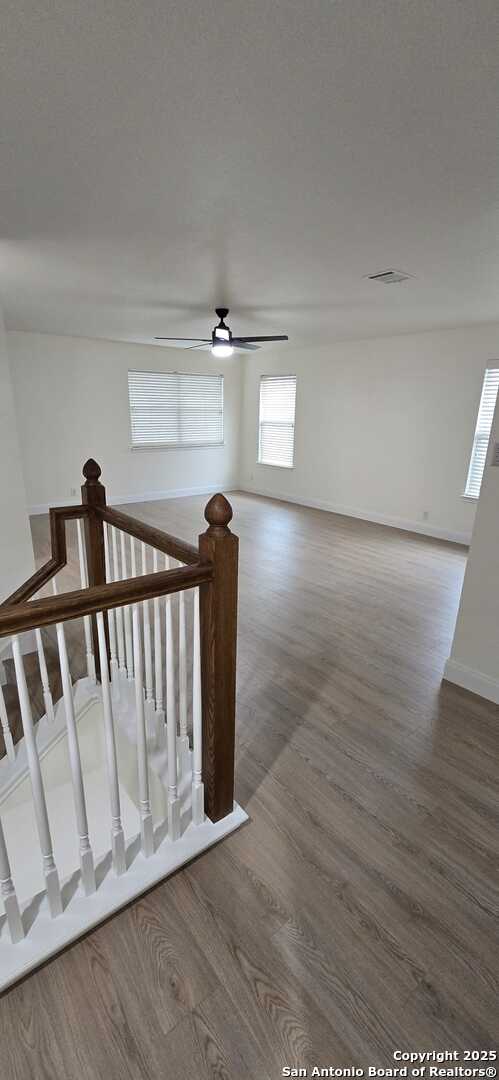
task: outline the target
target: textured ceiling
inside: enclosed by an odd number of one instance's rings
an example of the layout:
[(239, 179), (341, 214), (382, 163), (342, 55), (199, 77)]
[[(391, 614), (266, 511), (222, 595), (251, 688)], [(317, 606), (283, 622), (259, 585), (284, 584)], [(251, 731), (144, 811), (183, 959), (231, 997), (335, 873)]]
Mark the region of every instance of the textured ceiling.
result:
[[(205, 335), (214, 323), (211, 310), (222, 302), (231, 308), (230, 324), (235, 332), (287, 332), (297, 344), (499, 319), (499, 6), (496, 0), (180, 0), (105, 0), (3, 0), (0, 71), (0, 135), (2, 142), (0, 187), (0, 289), (8, 328), (146, 341), (156, 334)], [(414, 275), (404, 284), (387, 287), (366, 281), (364, 276), (390, 266)]]

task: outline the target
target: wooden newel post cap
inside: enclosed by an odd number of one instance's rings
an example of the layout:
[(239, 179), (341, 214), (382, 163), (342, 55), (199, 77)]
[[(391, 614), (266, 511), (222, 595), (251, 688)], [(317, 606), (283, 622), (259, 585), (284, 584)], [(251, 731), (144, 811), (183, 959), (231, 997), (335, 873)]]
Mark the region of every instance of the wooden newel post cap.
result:
[(232, 508), (230, 504), (223, 494), (217, 492), (209, 501), (206, 506), (204, 513), (205, 518), (209, 526), (208, 533), (222, 533), (229, 532), (228, 526), (233, 516)]
[(97, 483), (101, 475), (101, 469), (98, 463), (90, 457), (84, 465), (82, 471), (87, 483)]

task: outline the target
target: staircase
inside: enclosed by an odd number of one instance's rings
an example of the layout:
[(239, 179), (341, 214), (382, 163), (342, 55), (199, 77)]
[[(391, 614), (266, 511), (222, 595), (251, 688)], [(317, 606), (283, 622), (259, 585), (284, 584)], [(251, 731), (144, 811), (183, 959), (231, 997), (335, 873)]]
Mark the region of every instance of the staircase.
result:
[[(247, 817), (233, 799), (236, 617), (237, 601), (237, 540), (228, 527), (233, 512), (222, 495), (213, 496), (204, 512), (209, 526), (196, 548), (108, 507), (98, 465), (90, 459), (85, 466), (81, 506), (51, 510), (52, 558), (0, 607), (0, 636), (11, 640), (12, 658), (4, 661), (6, 681), (0, 691), (1, 742), (0, 747), (0, 947), (0, 990), (7, 986), (241, 824)], [(58, 593), (57, 578), (67, 561), (66, 520), (76, 519), (81, 589)], [(37, 653), (23, 656), (19, 634), (35, 630)], [(49, 583), (55, 595), (36, 600), (36, 593)]]
[[(4, 676), (6, 681), (0, 689), (3, 696), (11, 739), (14, 747), (23, 737), (22, 719), (13, 658), (7, 656), (3, 661)], [(29, 653), (24, 656), (24, 667), (33, 718), (35, 725), (45, 714), (45, 705), (40, 677), (39, 661), (37, 653)], [(58, 701), (62, 696), (62, 685), (58, 662), (57, 647), (51, 638), (49, 630), (41, 630), (42, 644), (47, 666), (50, 690), (53, 700)], [(0, 763), (4, 756), (8, 756), (8, 736), (3, 724), (0, 736)], [(77, 655), (72, 655), (71, 670), (75, 679), (83, 674), (77, 662)]]

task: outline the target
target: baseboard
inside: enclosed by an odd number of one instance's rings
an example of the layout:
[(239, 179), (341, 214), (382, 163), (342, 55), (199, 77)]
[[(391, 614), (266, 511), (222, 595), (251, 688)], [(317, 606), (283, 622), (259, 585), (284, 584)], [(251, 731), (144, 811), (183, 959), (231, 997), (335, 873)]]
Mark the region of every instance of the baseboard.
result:
[[(30, 928), (24, 940), (14, 945), (9, 940), (5, 918), (0, 918), (0, 993), (11, 985), (123, 908), (237, 829), (248, 820), (248, 814), (235, 802), (233, 812), (214, 824), (207, 818), (200, 826), (189, 825), (179, 840), (174, 843), (167, 839), (160, 842), (153, 855), (146, 859), (137, 849), (138, 838), (127, 838), (127, 872), (118, 877), (113, 873), (107, 856), (96, 860), (97, 891), (85, 897), (80, 882), (75, 890), (78, 875), (74, 873), (60, 885), (65, 904), (63, 914), (56, 918), (51, 918), (45, 893), (40, 893), (27, 902), (20, 905), (24, 925)], [(33, 909), (37, 913), (34, 922), (32, 916)]]
[[(123, 505), (129, 503), (133, 503), (155, 501), (207, 494), (223, 491), (227, 492), (239, 489), (239, 484), (235, 481), (231, 483), (212, 483), (189, 488), (170, 489), (149, 491), (143, 491), (127, 495), (116, 495), (107, 492), (107, 502), (109, 506)], [(69, 505), (79, 505), (80, 498), (73, 497), (65, 500), (55, 499), (48, 503), (34, 504), (28, 508), (28, 516), (35, 516), (48, 513), (50, 508), (56, 508)]]
[(471, 532), (461, 533), (433, 526), (429, 523), (410, 520), (351, 507), (322, 500), (312, 499), (302, 496), (296, 496), (241, 484), (239, 490), (249, 493), (308, 507), (388, 526), (404, 531), (420, 534), (468, 546), (471, 541)]
[(445, 665), (444, 672), (444, 679), (478, 695), (494, 703), (499, 704), (499, 680), (491, 677), (482, 672), (467, 666), (449, 657)]
[[(109, 505), (123, 505), (129, 503), (155, 501), (209, 494), (219, 491), (240, 491), (290, 503), (388, 526), (404, 531), (421, 534), (467, 546), (471, 543), (471, 532), (456, 532), (426, 523), (405, 519), (321, 500), (258, 488), (239, 482), (235, 478), (232, 482), (216, 483), (187, 488), (167, 489), (160, 491), (144, 491), (126, 495), (109, 494), (107, 500)], [(34, 504), (28, 508), (29, 517), (48, 513), (50, 508), (78, 504), (79, 498), (60, 500), (55, 499), (48, 504)]]

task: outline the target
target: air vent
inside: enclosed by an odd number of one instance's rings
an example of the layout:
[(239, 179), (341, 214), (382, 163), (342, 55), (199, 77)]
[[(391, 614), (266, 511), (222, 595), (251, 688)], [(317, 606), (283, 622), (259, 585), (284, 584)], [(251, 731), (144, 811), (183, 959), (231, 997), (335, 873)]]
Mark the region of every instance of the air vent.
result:
[(376, 281), (385, 284), (395, 284), (409, 279), (411, 275), (395, 269), (389, 269), (372, 275), (368, 275), (368, 280)]

